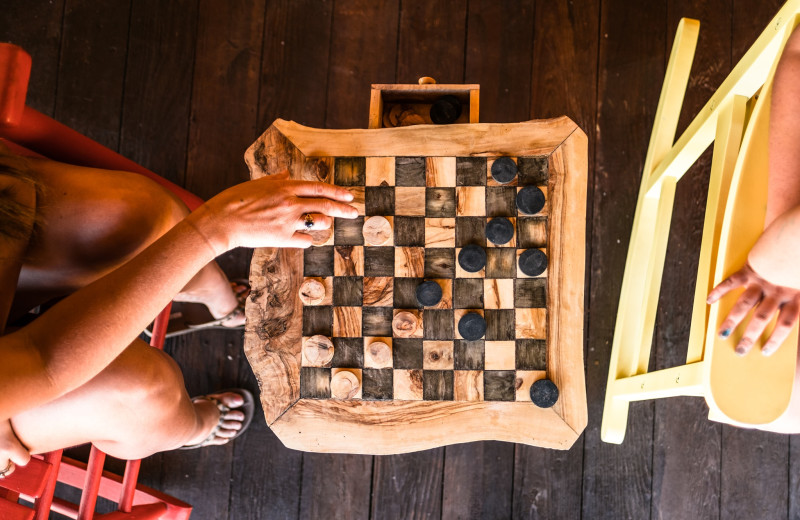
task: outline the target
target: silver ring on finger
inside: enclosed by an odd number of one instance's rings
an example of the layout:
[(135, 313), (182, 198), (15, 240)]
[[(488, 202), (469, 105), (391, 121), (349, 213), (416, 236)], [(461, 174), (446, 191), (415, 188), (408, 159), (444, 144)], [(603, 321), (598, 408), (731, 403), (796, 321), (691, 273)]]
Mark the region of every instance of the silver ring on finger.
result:
[(312, 215), (308, 213), (304, 213), (306, 214), (303, 214), (303, 223), (304, 227), (308, 230), (312, 229), (314, 225), (314, 219)]
[(8, 465), (1, 471), (0, 472), (0, 479), (3, 479), (10, 475), (14, 471), (15, 467), (14, 463), (13, 462), (9, 460)]

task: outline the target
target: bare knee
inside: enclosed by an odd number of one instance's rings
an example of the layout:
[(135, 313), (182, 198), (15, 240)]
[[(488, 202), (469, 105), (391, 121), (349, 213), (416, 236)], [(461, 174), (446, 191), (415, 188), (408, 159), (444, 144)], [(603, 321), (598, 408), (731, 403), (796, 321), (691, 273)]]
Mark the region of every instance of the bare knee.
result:
[[(194, 429), (195, 423), (194, 410), (186, 392), (182, 375), (178, 366), (170, 357), (159, 350), (143, 346), (140, 351), (134, 351), (126, 354), (137, 357), (132, 364), (139, 368), (134, 371), (126, 370), (125, 375), (117, 380), (111, 399), (115, 407), (124, 411), (128, 417), (120, 429), (119, 434), (112, 443), (96, 443), (103, 449), (113, 456), (124, 458), (140, 458), (181, 445)], [(129, 360), (126, 364), (131, 367)]]
[(170, 229), (188, 214), (188, 209), (180, 200), (152, 181), (140, 176), (134, 176), (127, 181), (124, 186), (116, 189), (112, 200), (89, 210), (91, 219), (91, 230), (84, 229), (84, 239), (78, 248), (74, 248), (78, 263), (99, 268), (118, 266), (145, 248)]

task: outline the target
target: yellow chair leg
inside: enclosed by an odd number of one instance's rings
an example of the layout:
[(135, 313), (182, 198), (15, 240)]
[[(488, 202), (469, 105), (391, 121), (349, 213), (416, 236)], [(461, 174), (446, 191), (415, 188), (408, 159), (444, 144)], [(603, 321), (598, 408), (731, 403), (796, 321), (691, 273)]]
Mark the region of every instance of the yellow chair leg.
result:
[[(628, 402), (613, 395), (613, 384), (615, 380), (647, 371), (653, 327), (669, 226), (669, 220), (658, 230), (663, 236), (657, 236), (656, 227), (660, 217), (671, 214), (675, 182), (659, 183), (657, 191), (648, 198), (645, 188), (649, 183), (653, 169), (662, 160), (674, 141), (681, 107), (697, 42), (699, 24), (696, 20), (682, 19), (677, 30), (667, 69), (644, 167), (624, 276), (610, 361), (609, 376), (600, 437), (607, 442), (621, 443), (626, 429), (628, 408)], [(646, 317), (642, 318), (642, 309), (646, 309)], [(651, 287), (648, 291), (641, 290), (644, 286)]]

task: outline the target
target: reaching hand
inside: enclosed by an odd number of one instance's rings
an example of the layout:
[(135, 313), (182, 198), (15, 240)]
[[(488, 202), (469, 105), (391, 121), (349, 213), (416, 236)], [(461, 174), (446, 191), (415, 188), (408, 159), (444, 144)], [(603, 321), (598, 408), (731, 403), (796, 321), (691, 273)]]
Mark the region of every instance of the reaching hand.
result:
[(746, 287), (722, 324), (718, 333), (722, 338), (727, 338), (731, 333), (745, 318), (751, 309), (755, 308), (753, 315), (736, 347), (737, 354), (743, 355), (749, 352), (755, 342), (761, 335), (768, 324), (777, 312), (778, 321), (770, 337), (762, 347), (762, 354), (767, 355), (774, 353), (787, 337), (798, 318), (800, 310), (800, 291), (790, 288), (772, 284), (764, 279), (749, 266), (745, 266), (715, 287), (708, 295), (707, 301), (710, 305), (735, 288)]
[(20, 442), (13, 431), (9, 420), (0, 421), (0, 478), (4, 478), (10, 475), (14, 472), (16, 466), (26, 466), (31, 457), (27, 449)]
[(287, 247), (304, 248), (311, 245), (311, 238), (305, 231), (304, 214), (310, 214), (314, 222), (312, 230), (329, 229), (335, 217), (352, 219), (358, 216), (357, 210), (346, 203), (353, 201), (353, 195), (345, 189), (324, 183), (289, 179), (288, 171), (233, 186), (208, 201), (187, 218), (206, 238), (218, 254), (238, 246), (253, 247)]

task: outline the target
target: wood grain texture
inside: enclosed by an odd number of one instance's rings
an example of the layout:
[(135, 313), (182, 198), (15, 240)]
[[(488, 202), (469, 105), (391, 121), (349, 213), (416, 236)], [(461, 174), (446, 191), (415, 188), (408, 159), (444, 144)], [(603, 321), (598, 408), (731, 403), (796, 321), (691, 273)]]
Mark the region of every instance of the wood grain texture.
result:
[[(540, 79), (531, 77), (534, 56), (538, 56), (540, 44), (534, 46), (534, 0), (515, 1), (469, 0), (468, 10), (465, 73), (465, 81), (484, 85), (481, 94), (481, 120), (485, 122), (508, 122), (521, 121), (529, 118), (532, 81), (539, 88), (547, 88), (539, 85)], [(512, 48), (525, 48), (534, 51), (514, 53), (507, 51)], [(542, 11), (558, 9), (557, 4), (548, 5)], [(562, 42), (547, 39), (547, 45), (558, 45)], [(548, 58), (555, 59), (548, 53), (543, 53)], [(565, 66), (560, 62), (559, 67)]]
[(362, 519), (369, 518), (372, 456), (343, 456), (339, 455), (307, 453), (303, 454), (302, 491), (299, 508), (299, 518)]
[(789, 486), (789, 474), (787, 470), (789, 439), (786, 435), (737, 428), (722, 424), (722, 455), (720, 465), (720, 518), (728, 519), (763, 518), (786, 518)]
[(486, 441), (445, 447), (445, 454), (442, 513), (442, 518), (512, 518), (512, 494), (514, 446), (505, 443)]
[[(118, 149), (125, 66), (130, 7), (130, 0), (115, 0), (99, 4), (83, 0), (69, 0), (65, 7), (55, 115), (57, 120), (114, 150)], [(104, 20), (96, 25), (96, 20)]]
[[(512, 517), (545, 519), (554, 518), (587, 518), (606, 515), (603, 511), (592, 510), (590, 514), (582, 514), (580, 505), (582, 484), (581, 474), (583, 445), (576, 443), (569, 451), (557, 451), (528, 446), (517, 445), (515, 449), (513, 502)], [(619, 497), (605, 497), (609, 502)], [(606, 476), (613, 479), (612, 474)]]
[[(370, 83), (394, 82), (397, 47), (397, 31), (400, 8), (399, 0), (376, 2), (368, 0), (334, 3), (331, 29), (330, 68), (325, 121), (326, 128), (357, 128), (366, 126), (370, 95)], [(358, 55), (357, 67), (342, 66)]]
[(316, 0), (279, 0), (267, 3), (263, 29), (265, 35), (261, 55), (261, 71), (259, 81), (258, 128), (267, 128), (276, 117), (285, 117), (308, 125), (325, 126), (333, 2), (320, 2)]
[(435, 0), (433, 1), (404, 3), (400, 14), (399, 25), (396, 78), (398, 83), (417, 83), (418, 78), (427, 75), (433, 76), (439, 84), (456, 83), (464, 83), (463, 59), (465, 50), (467, 7), (467, 0)]
[[(248, 179), (247, 170), (231, 166), (239, 163), (240, 156), (238, 151), (247, 146), (257, 129), (259, 92), (255, 82), (260, 70), (259, 51), (263, 37), (264, 5), (253, 2), (231, 8), (223, 2), (216, 0), (201, 3), (198, 26), (197, 53), (194, 70), (190, 135), (187, 167), (192, 173), (187, 179), (186, 188), (204, 198), (208, 198), (234, 184)], [(218, 143), (222, 138), (228, 146), (210, 146), (210, 143)], [(224, 118), (216, 117), (220, 110), (227, 114)]]
[(442, 473), (444, 448), (424, 452), (382, 457), (376, 457), (373, 469), (372, 490), (373, 494), (370, 513), (371, 518), (398, 518), (411, 519), (440, 518), (442, 514), (442, 506), (441, 493), (443, 480)]
[[(293, 122), (278, 119), (272, 125), (289, 139), (307, 157), (324, 156), (344, 156), (355, 153), (365, 156), (405, 155), (420, 156), (457, 156), (548, 155), (578, 128), (568, 117), (558, 117), (553, 119), (526, 122), (522, 124), (480, 124), (437, 126), (426, 125), (382, 130), (380, 139), (370, 138), (372, 130), (331, 130), (308, 128)], [(474, 149), (474, 141), (478, 135), (482, 145), (480, 149)]]
[(186, 156), (192, 96), (193, 66), (197, 34), (198, 10), (197, 2), (185, 0), (170, 2), (148, 0), (132, 2), (124, 91), (120, 144), (120, 153), (179, 185), (184, 185), (186, 178)]
[[(591, 236), (590, 290), (586, 292), (594, 294), (593, 311), (589, 320), (587, 366), (592, 367), (587, 374), (587, 395), (604, 395), (608, 371), (608, 363), (624, 266), (639, 182), (664, 72), (667, 45), (666, 36), (665, 1), (634, 5), (624, 1), (610, 0), (601, 3), (596, 126), (603, 130), (596, 132), (596, 173), (590, 208), (592, 217)], [(625, 443), (622, 447), (602, 443), (599, 433), (602, 404), (598, 399), (589, 403), (589, 416), (597, 418), (588, 425), (585, 433), (583, 458), (582, 515), (601, 519), (648, 518), (651, 510), (653, 405), (649, 403), (634, 403), (631, 407)], [(541, 100), (534, 105), (545, 105), (546, 95), (542, 94)], [(593, 3), (587, 9), (597, 9), (597, 4)], [(637, 103), (629, 104), (629, 99), (636, 99)]]

